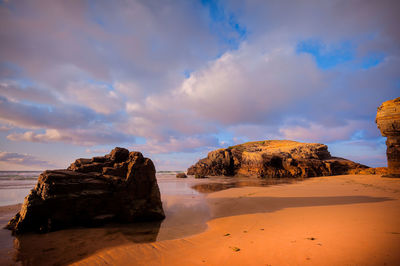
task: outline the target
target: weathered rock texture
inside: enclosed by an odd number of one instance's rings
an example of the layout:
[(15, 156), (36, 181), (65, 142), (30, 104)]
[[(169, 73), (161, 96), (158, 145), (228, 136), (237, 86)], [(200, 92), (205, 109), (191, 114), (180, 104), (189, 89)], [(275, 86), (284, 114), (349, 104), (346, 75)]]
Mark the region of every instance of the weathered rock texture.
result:
[(387, 145), (388, 176), (396, 177), (400, 177), (400, 96), (398, 98), (384, 102), (377, 110), (376, 121), (377, 125), (381, 132), (383, 136), (387, 137), (386, 145)]
[(294, 141), (280, 140), (267, 140), (265, 141), (251, 142), (238, 145), (224, 149), (220, 149), (210, 152), (206, 158), (200, 160), (194, 165), (189, 168), (187, 172), (190, 175), (201, 175), (216, 176), (220, 175), (233, 176), (237, 175), (242, 176), (275, 177), (307, 177), (346, 174), (355, 169), (365, 169), (369, 167), (344, 159), (331, 156), (326, 145), (313, 143), (302, 143)]
[(47, 232), (78, 225), (90, 226), (100, 224), (107, 221), (128, 222), (156, 220), (162, 220), (165, 216), (163, 210), (158, 186), (155, 175), (155, 168), (151, 160), (145, 157), (139, 152), (130, 152), (126, 149), (116, 147), (111, 153), (102, 157), (95, 157), (91, 159), (78, 159), (65, 170), (57, 170), (45, 171), (39, 176), (37, 185), (26, 198), (20, 212), (8, 223), (7, 227), (17, 234), (32, 231)]

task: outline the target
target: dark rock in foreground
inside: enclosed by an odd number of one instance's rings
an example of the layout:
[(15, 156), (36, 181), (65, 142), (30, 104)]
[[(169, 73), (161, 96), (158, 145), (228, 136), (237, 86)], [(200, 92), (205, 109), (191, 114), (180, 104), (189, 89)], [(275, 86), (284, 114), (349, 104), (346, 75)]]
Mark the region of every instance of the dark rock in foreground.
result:
[(223, 149), (219, 149), (208, 153), (207, 158), (202, 159), (188, 169), (187, 175), (212, 176), (247, 176), (270, 177), (309, 177), (348, 174), (356, 170), (365, 169), (369, 167), (344, 159), (331, 156), (326, 145), (313, 143), (302, 143), (294, 141), (280, 140), (265, 140), (267, 141), (250, 142)]
[(45, 171), (39, 176), (37, 185), (26, 198), (19, 213), (5, 226), (17, 234), (31, 231), (42, 232), (47, 232), (74, 226), (91, 226), (101, 224), (107, 221), (128, 222), (160, 220), (165, 217), (162, 206), (159, 189), (155, 175), (155, 168), (151, 160), (145, 157), (139, 152), (130, 152), (126, 149), (116, 147), (111, 153), (102, 157), (95, 157), (91, 159), (78, 159), (66, 170), (57, 170)]

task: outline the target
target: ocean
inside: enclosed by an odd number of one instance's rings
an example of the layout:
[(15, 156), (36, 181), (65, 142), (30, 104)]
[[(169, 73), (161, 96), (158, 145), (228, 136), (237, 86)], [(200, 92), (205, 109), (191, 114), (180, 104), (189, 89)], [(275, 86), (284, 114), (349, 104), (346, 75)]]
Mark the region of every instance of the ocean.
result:
[[(216, 177), (201, 179), (196, 179), (192, 176), (185, 178), (176, 178), (176, 172), (157, 172), (156, 177), (160, 189), (162, 203), (166, 218), (161, 222), (126, 224), (111, 224), (100, 227), (89, 228), (81, 227), (58, 231), (47, 234), (32, 234), (16, 237), (12, 236), (10, 230), (0, 229), (0, 265), (14, 265), (19, 263), (23, 265), (31, 265), (43, 264), (43, 253), (50, 264), (65, 265), (83, 258), (80, 256), (93, 254), (99, 250), (131, 243), (137, 243), (169, 240), (182, 238), (203, 232), (208, 228), (207, 223), (212, 217), (209, 204), (207, 200), (207, 194), (221, 190), (246, 186), (266, 186), (293, 182), (294, 179), (287, 180), (283, 179), (266, 179), (230, 177)], [(0, 171), (0, 205), (3, 212), (0, 216), (0, 227), (4, 227), (11, 218), (18, 212), (18, 207), (13, 204), (22, 203), (24, 199), (35, 186), (40, 172), (34, 171)]]
[[(193, 177), (185, 178), (176, 178), (176, 174), (180, 171), (159, 171), (156, 175), (161, 194), (164, 200), (167, 196), (190, 196), (208, 193), (230, 188), (248, 186), (266, 186), (292, 182), (296, 179), (287, 179), (283, 178), (277, 179), (255, 179), (223, 177), (217, 177), (201, 179), (194, 179)], [(0, 206), (5, 206), (23, 203), (24, 199), (34, 187), (36, 185), (38, 176), (40, 175), (41, 171), (0, 171)]]
[[(0, 171), (0, 206), (5, 206), (23, 203), (24, 198), (29, 194), (30, 190), (34, 188), (37, 182), (38, 177), (42, 171)], [(177, 171), (161, 171), (156, 174), (158, 182), (162, 195), (196, 195), (200, 193), (191, 188), (195, 184), (193, 183), (206, 182), (201, 180), (185, 179), (177, 179), (176, 176)]]
[(0, 206), (4, 206), (22, 203), (24, 199), (24, 197), (28, 195), (31, 189), (33, 189), (37, 181), (37, 179), (41, 171), (0, 171)]

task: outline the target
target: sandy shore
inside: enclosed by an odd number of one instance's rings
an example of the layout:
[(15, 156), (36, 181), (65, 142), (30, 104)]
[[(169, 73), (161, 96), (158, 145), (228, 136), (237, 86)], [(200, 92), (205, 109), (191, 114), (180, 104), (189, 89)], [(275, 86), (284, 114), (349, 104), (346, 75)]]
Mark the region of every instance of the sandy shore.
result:
[(115, 265), (400, 265), (400, 179), (381, 178), (380, 176), (367, 175), (351, 176), (341, 176), (313, 178), (294, 184), (265, 187), (255, 187), (235, 188), (214, 193), (208, 195), (207, 199), (213, 219), (208, 222), (208, 230), (196, 235), (179, 239), (160, 241), (149, 243), (130, 243), (115, 247), (101, 249), (76, 263), (80, 265), (106, 264)]
[(0, 265), (15, 265), (14, 256), (14, 247), (13, 243), (14, 239), (12, 236), (10, 231), (3, 228), (8, 222), (21, 208), (21, 204), (16, 204), (14, 205), (4, 206), (0, 206)]

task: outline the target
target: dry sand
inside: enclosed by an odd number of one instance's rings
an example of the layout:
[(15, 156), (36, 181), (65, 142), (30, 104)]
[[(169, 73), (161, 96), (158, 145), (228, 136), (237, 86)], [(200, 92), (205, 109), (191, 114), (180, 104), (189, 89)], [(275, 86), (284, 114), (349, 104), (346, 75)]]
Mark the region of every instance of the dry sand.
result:
[(160, 241), (149, 243), (133, 243), (101, 249), (76, 263), (80, 265), (108, 264), (113, 265), (400, 265), (400, 179), (383, 178), (373, 175), (343, 176), (312, 178), (300, 183), (267, 187), (255, 187), (235, 188), (210, 194), (207, 197), (213, 219), (208, 222), (208, 230), (196, 235), (179, 239)]

